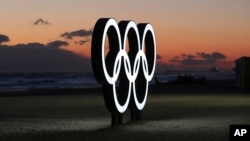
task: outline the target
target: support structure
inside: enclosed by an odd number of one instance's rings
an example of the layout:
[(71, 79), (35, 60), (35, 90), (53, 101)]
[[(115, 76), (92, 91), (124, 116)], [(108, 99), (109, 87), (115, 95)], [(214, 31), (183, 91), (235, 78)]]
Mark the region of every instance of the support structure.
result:
[(112, 114), (111, 112), (111, 126), (114, 126), (119, 125), (123, 123), (123, 114), (117, 112), (113, 112)]

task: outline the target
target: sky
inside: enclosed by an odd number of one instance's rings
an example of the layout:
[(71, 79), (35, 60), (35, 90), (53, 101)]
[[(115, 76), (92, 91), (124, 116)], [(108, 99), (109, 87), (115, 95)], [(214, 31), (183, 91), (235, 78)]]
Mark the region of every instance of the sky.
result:
[(216, 66), (224, 69), (232, 69), (234, 66), (234, 60), (242, 56), (250, 56), (250, 0), (146, 0), (115, 0), (117, 1), (109, 0), (52, 0), (0, 0), (0, 71), (91, 71), (90, 58), (91, 38), (94, 25), (99, 18), (110, 17), (114, 18), (118, 22), (122, 20), (132, 20), (138, 23), (151, 23), (155, 31), (157, 46), (157, 71), (188, 70), (208, 70), (212, 67)]

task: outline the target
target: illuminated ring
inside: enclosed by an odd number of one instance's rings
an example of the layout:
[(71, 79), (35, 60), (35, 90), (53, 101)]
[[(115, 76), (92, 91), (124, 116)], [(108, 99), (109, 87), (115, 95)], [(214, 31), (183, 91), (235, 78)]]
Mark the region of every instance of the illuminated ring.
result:
[[(93, 32), (92, 41), (91, 54), (93, 71), (95, 76), (98, 82), (103, 84), (105, 102), (109, 110), (113, 111), (117, 111), (121, 113), (125, 112), (130, 102), (131, 92), (133, 93), (134, 102), (138, 110), (142, 110), (144, 107), (147, 99), (148, 87), (148, 83), (152, 78), (155, 70), (156, 60), (156, 48), (155, 37), (153, 29), (150, 24), (140, 24), (136, 25), (133, 21), (121, 21), (118, 25), (114, 19), (109, 18), (107, 19), (99, 19), (96, 24)], [(126, 82), (128, 86), (128, 91), (125, 99), (122, 103), (118, 99), (118, 95), (116, 89), (116, 84), (119, 79), (120, 75), (124, 75), (125, 72), (126, 78)], [(110, 46), (108, 54), (105, 57), (105, 37), (108, 36)], [(126, 52), (126, 42), (128, 38), (129, 44), (129, 53)], [(144, 93), (139, 95), (136, 89), (143, 89)], [(138, 88), (139, 87), (135, 86), (141, 83), (146, 85)], [(138, 74), (143, 70), (143, 80), (142, 78), (142, 74)], [(121, 83), (125, 83), (123, 79)], [(131, 91), (131, 86), (134, 89)]]

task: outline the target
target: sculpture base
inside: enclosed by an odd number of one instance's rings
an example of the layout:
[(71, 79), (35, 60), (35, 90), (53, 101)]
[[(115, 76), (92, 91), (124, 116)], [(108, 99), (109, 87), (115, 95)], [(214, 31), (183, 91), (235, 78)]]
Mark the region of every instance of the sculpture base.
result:
[[(119, 125), (123, 123), (123, 114), (117, 112), (113, 112), (112, 114), (111, 112), (111, 126), (113, 127)], [(140, 121), (142, 118), (142, 111), (136, 110), (131, 110), (131, 121)]]

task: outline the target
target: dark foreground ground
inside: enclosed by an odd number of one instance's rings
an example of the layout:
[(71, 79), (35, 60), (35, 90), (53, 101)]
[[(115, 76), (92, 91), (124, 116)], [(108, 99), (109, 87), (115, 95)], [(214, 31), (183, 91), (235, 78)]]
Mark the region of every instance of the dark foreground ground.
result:
[[(229, 140), (229, 124), (250, 124), (250, 96), (249, 91), (228, 86), (209, 85), (203, 86), (178, 86), (160, 85), (151, 87), (146, 106), (143, 112), (143, 120), (138, 122), (129, 122), (129, 110), (125, 114), (125, 124), (115, 127), (110, 127), (110, 113), (106, 110), (100, 89), (64, 90), (39, 90), (26, 92), (22, 92), (1, 93), (0, 102), (0, 141), (6, 141), (10, 140), (27, 141), (83, 141), (102, 140), (113, 141), (122, 140), (126, 141), (133, 140), (139, 141), (152, 140), (181, 141), (185, 140), (190, 141), (225, 141)], [(19, 96), (21, 94), (24, 96)]]

